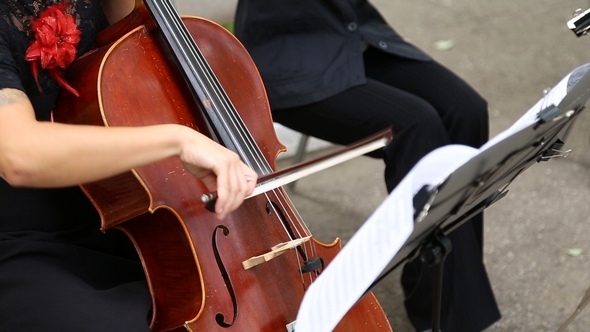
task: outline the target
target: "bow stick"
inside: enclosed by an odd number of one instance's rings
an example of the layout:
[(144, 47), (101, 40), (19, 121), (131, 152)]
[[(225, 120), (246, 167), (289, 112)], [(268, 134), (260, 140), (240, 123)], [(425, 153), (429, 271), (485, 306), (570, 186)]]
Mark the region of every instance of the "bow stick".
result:
[[(312, 160), (306, 162), (302, 162), (284, 169), (259, 177), (257, 185), (252, 194), (246, 197), (247, 198), (255, 196), (288, 184), (307, 176), (357, 157), (386, 146), (391, 140), (393, 136), (392, 130), (389, 128), (365, 139)], [(207, 204), (208, 208), (213, 206), (213, 204), (217, 198), (217, 192), (211, 192), (213, 193), (203, 194), (201, 198), (202, 202)]]

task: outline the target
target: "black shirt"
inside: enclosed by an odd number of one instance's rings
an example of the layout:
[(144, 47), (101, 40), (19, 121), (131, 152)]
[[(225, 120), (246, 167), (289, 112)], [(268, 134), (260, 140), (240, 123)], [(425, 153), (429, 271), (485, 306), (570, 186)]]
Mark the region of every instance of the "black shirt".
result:
[(272, 108), (285, 108), (299, 106), (318, 101), (357, 85), (363, 84), (366, 80), (363, 62), (363, 49), (367, 46), (374, 47), (388, 53), (407, 58), (419, 60), (430, 60), (429, 56), (414, 46), (403, 40), (386, 22), (377, 10), (367, 0), (239, 0), (235, 21), (235, 33), (248, 50), (256, 63), (266, 86)]

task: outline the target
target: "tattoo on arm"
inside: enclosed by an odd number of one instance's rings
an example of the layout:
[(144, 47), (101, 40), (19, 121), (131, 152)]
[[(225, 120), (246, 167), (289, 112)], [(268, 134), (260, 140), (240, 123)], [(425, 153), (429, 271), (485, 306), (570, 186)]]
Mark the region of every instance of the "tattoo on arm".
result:
[(0, 107), (11, 104), (19, 102), (27, 99), (26, 95), (23, 91), (15, 89), (6, 88), (4, 89), (0, 89)]

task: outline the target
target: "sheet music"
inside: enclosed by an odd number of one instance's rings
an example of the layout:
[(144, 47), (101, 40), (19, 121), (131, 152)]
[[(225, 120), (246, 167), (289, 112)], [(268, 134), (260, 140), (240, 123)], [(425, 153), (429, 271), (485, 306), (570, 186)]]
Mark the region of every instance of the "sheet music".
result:
[[(455, 171), (475, 156), (501, 141), (538, 121), (540, 112), (552, 105), (559, 106), (562, 101), (569, 105), (564, 99), (580, 80), (584, 78), (584, 84), (590, 85), (588, 74), (590, 63), (575, 69), (567, 75), (510, 127), (490, 140), (479, 149), (461, 145), (450, 145), (439, 148), (421, 159), (418, 163), (361, 227), (306, 292), (295, 323), (295, 332), (331, 332), (350, 308), (355, 304), (394, 257), (412, 233), (414, 225), (414, 216), (413, 197), (424, 185), (439, 186)], [(581, 86), (579, 99), (585, 103), (590, 93), (590, 88)]]
[(357, 302), (396, 254), (412, 233), (414, 221), (413, 196), (425, 185), (439, 186), (448, 176), (453, 171), (476, 154), (478, 149), (460, 145), (449, 145), (433, 151), (421, 160), (384, 201), (354, 235), (306, 292), (299, 311), (295, 325), (295, 332), (313, 332), (332, 331), (350, 308)]

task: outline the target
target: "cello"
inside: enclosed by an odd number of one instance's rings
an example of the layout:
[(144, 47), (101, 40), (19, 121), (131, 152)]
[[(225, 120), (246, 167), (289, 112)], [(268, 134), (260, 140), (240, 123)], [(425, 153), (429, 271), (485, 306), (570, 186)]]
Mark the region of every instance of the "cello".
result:
[[(242, 206), (220, 222), (208, 209), (200, 197), (208, 194), (206, 186), (187, 172), (178, 158), (169, 158), (153, 164), (135, 168), (120, 175), (80, 186), (100, 214), (102, 230), (117, 229), (125, 233), (135, 246), (144, 268), (152, 301), (151, 330), (157, 331), (286, 331), (293, 324), (305, 291), (340, 250), (340, 239), (326, 245), (315, 240), (282, 187), (246, 199)], [(126, 18), (103, 31), (98, 37), (96, 49), (78, 58), (68, 70), (68, 82), (79, 92), (80, 98), (63, 92), (53, 113), (53, 120), (58, 122), (104, 126), (142, 126), (167, 123), (181, 124), (203, 133), (235, 152), (260, 175), (270, 175), (276, 168), (276, 157), (285, 149), (276, 136), (264, 87), (255, 65), (246, 50), (234, 36), (216, 23), (197, 17), (180, 18), (169, 0), (136, 0), (135, 9)], [(391, 331), (391, 327), (379, 303), (369, 291), (343, 318), (336, 331)]]

